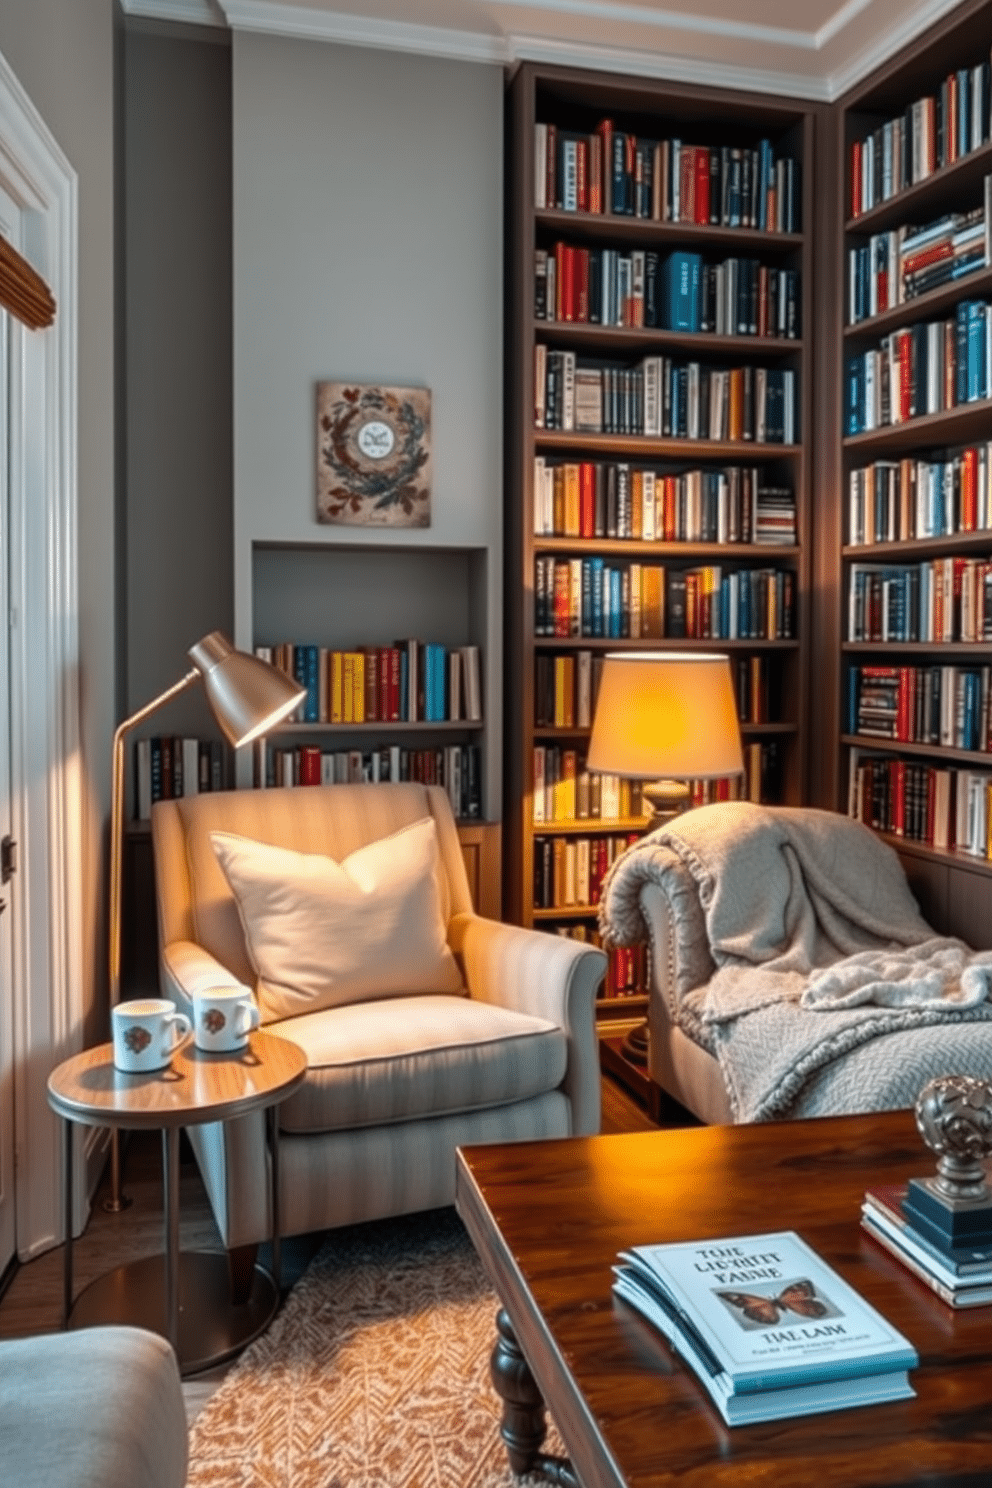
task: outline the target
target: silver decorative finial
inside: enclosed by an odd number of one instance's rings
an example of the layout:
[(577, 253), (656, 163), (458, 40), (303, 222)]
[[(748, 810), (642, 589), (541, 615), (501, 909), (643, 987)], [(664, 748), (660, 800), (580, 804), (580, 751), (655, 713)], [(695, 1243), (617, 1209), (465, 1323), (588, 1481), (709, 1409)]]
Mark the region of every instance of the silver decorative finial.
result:
[(924, 1087), (915, 1105), (916, 1122), (922, 1138), (938, 1157), (938, 1176), (931, 1181), (934, 1189), (951, 1201), (966, 1201), (970, 1204), (992, 1201), (985, 1164), (992, 1155), (992, 1084), (969, 1075), (937, 1077)]

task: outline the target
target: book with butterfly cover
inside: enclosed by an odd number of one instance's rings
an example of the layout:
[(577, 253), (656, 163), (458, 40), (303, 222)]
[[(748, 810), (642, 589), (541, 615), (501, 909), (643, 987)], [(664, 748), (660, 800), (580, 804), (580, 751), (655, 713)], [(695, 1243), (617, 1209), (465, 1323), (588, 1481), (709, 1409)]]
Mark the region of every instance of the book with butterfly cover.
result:
[(729, 1425), (784, 1418), (913, 1396), (907, 1372), (919, 1363), (915, 1348), (793, 1231), (694, 1242), (637, 1246), (620, 1254), (614, 1269), (614, 1291), (652, 1322), (700, 1379)]

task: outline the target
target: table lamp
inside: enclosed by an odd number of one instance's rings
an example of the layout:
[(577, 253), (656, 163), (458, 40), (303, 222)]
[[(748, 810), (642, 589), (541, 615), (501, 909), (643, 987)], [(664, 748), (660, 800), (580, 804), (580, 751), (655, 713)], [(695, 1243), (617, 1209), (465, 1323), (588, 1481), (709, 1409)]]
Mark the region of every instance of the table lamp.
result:
[[(110, 862), (108, 967), (110, 1007), (114, 1007), (120, 999), (120, 986), (125, 757), (124, 744), (127, 733), (197, 681), (202, 680), (212, 713), (227, 740), (235, 749), (259, 737), (292, 713), (306, 697), (306, 690), (279, 669), (253, 655), (236, 649), (220, 632), (214, 631), (201, 638), (187, 653), (194, 665), (181, 679), (118, 725), (113, 738)], [(104, 1207), (115, 1213), (130, 1202), (121, 1196), (118, 1133), (112, 1135), (112, 1192)]]
[[(605, 655), (587, 758), (588, 770), (644, 781), (643, 796), (651, 808), (650, 828), (658, 828), (690, 804), (690, 780), (723, 778), (743, 773), (741, 742), (729, 659), (726, 655), (695, 652), (625, 652)], [(647, 1063), (647, 1020), (632, 1029), (624, 1041), (624, 1053), (637, 1064)]]

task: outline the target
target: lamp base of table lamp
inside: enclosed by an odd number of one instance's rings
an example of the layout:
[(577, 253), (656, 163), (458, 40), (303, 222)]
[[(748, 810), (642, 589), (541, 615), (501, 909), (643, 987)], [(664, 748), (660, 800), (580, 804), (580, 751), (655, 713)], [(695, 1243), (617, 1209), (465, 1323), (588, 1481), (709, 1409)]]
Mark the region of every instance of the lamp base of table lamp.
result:
[(689, 785), (683, 781), (663, 779), (643, 784), (642, 789), (642, 797), (650, 808), (649, 822), (652, 829), (662, 826), (682, 813), (690, 804), (691, 794)]

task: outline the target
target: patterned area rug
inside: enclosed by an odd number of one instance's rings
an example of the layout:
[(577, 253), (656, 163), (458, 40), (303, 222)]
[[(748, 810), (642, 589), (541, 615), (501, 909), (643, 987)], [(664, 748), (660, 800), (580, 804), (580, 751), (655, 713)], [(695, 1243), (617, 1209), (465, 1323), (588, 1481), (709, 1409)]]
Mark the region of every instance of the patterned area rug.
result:
[[(498, 1434), (500, 1404), (488, 1376), (498, 1303), (474, 1250), (453, 1209), (348, 1228), (330, 1234), (266, 1334), (249, 1347), (197, 1418), (191, 1430), (189, 1488), (507, 1488), (539, 1481), (513, 1478)], [(561, 1441), (551, 1426), (544, 1450), (563, 1452)]]

